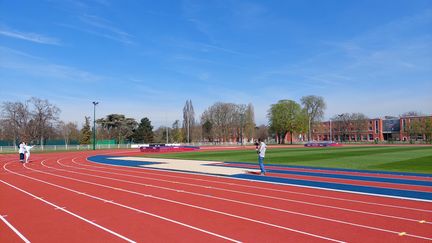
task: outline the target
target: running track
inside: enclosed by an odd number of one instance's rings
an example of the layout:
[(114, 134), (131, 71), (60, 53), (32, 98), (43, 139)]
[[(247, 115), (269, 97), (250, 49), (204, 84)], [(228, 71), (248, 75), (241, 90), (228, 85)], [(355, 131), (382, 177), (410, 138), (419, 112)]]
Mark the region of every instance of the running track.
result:
[[(24, 165), (17, 162), (17, 155), (0, 154), (0, 242), (192, 242), (336, 242), (432, 242), (432, 203), (428, 201), (402, 199), (259, 181), (249, 178), (235, 178), (161, 170), (106, 165), (90, 162), (87, 158), (97, 154), (87, 151), (62, 153), (32, 154), (32, 162)], [(323, 177), (317, 174), (287, 173), (273, 173), (271, 169), (268, 177), (293, 178), (326, 182), (388, 187), (431, 193), (430, 183), (432, 178), (413, 175), (386, 175), (381, 178), (424, 181), (426, 185), (407, 185), (376, 181), (372, 182), (366, 181), (361, 182), (343, 177)], [(139, 153), (119, 150), (96, 152), (131, 156)], [(327, 172), (351, 176), (353, 172)], [(299, 168), (298, 172), (312, 172), (305, 168)], [(289, 172), (291, 168), (278, 169)]]

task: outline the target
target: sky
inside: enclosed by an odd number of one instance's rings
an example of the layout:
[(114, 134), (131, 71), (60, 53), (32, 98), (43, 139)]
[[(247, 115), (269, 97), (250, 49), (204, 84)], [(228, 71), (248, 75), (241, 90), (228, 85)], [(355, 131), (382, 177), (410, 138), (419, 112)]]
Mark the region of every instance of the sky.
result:
[(299, 102), (301, 97), (309, 95), (322, 96), (326, 102), (325, 119), (344, 113), (360, 112), (371, 118), (399, 115), (410, 110), (432, 115), (432, 0), (352, 0), (263, 0), (259, 1), (233, 0), (40, 0), (0, 0), (0, 102), (12, 101), (24, 101), (32, 97), (46, 99), (61, 109), (60, 119), (82, 124), (85, 116), (93, 116), (93, 101), (97, 101), (96, 117), (104, 117), (109, 114), (118, 113), (137, 119), (148, 117), (154, 126), (170, 126), (176, 120), (182, 120), (182, 111), (186, 101), (191, 100), (198, 120), (203, 111), (218, 101), (240, 104), (254, 104), (256, 125), (268, 123), (267, 112), (271, 105), (283, 99)]

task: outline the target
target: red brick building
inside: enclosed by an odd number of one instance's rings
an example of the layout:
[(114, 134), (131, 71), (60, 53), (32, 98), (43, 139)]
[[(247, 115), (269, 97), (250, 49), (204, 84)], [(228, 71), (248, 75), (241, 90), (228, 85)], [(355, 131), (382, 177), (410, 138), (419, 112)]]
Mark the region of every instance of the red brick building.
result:
[[(395, 141), (430, 141), (432, 134), (432, 116), (410, 116), (408, 117), (394, 117), (376, 118), (359, 121), (326, 121), (313, 125), (312, 132), (312, 140), (317, 141), (333, 141), (352, 142)], [(293, 142), (300, 142), (307, 141), (307, 135), (305, 134), (293, 136)], [(285, 141), (290, 142), (290, 134), (287, 134)]]

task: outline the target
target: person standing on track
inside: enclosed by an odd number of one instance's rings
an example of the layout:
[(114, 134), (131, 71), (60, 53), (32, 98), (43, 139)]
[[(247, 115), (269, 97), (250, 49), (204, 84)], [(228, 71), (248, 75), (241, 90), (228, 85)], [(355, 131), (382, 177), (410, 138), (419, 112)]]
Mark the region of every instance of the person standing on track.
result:
[(28, 163), (30, 158), (30, 151), (34, 146), (25, 145), (25, 149), (26, 157), (25, 155), (26, 159), (25, 157), (25, 163)]
[(25, 143), (23, 142), (22, 141), (19, 145), (19, 154), (20, 162), (22, 163), (24, 162), (25, 152), (26, 152), (25, 147)]
[(264, 167), (264, 159), (267, 145), (260, 139), (258, 139), (258, 143), (259, 143), (257, 152), (258, 154), (258, 160), (261, 172), (260, 174), (263, 175), (267, 174), (266, 173), (266, 171)]

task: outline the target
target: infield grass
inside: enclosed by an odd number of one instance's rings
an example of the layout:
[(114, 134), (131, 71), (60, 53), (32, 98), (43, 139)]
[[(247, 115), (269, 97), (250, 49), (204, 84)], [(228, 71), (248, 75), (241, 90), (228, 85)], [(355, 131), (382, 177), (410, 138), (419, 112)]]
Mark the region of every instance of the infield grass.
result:
[[(392, 147), (384, 146), (371, 146), (369, 147), (343, 147), (321, 148), (269, 148), (266, 153), (265, 164), (298, 165), (320, 167), (370, 170), (391, 171), (425, 173), (432, 174), (432, 146), (396, 146)], [(255, 151), (250, 149), (243, 150), (217, 151), (207, 151), (180, 153), (160, 154), (148, 154), (143, 156), (181, 159), (187, 159), (217, 161), (234, 162), (248, 162), (257, 163), (257, 156)]]

